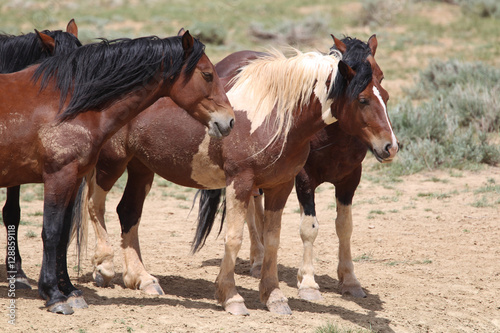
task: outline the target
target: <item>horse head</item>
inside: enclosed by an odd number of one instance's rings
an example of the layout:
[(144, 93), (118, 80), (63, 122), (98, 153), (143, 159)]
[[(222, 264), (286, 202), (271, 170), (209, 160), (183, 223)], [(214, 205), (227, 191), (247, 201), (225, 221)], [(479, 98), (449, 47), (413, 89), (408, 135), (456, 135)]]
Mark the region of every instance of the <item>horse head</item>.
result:
[(387, 102), (389, 98), (389, 94), (381, 85), (384, 75), (374, 58), (378, 43), (375, 35), (371, 36), (367, 43), (347, 37), (341, 41), (332, 35), (335, 44), (332, 48), (343, 54), (338, 66), (338, 73), (335, 79), (335, 85), (332, 91), (334, 99), (333, 113), (339, 122), (340, 128), (348, 134), (358, 137), (369, 147), (378, 161), (383, 163), (392, 161), (398, 151), (398, 142), (393, 132), (387, 111)]
[[(230, 132), (234, 125), (234, 112), (225, 93), (224, 88), (216, 71), (214, 66), (204, 52), (195, 65), (194, 70), (189, 70), (190, 63), (187, 61), (181, 73), (172, 86), (170, 90), (170, 96), (174, 101), (179, 100), (184, 101), (179, 106), (188, 111), (192, 117), (196, 119), (208, 127), (208, 132), (210, 136), (217, 137), (227, 136)], [(195, 42), (189, 31), (180, 30), (178, 35), (182, 36), (182, 46), (187, 60), (194, 51), (196, 53)]]

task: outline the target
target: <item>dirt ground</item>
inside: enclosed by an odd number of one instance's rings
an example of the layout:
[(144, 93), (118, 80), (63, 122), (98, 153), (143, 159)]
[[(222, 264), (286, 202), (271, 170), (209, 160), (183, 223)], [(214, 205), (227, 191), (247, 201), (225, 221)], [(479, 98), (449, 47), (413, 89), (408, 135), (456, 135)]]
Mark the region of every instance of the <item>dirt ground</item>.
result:
[[(23, 264), (34, 290), (16, 290), (16, 325), (7, 324), (9, 297), (4, 263), (0, 264), (0, 316), (3, 328), (10, 332), (311, 332), (329, 323), (345, 328), (370, 329), (376, 332), (500, 332), (500, 168), (488, 168), (481, 171), (445, 171), (427, 172), (402, 178), (395, 182), (375, 171), (366, 171), (356, 194), (353, 210), (354, 228), (352, 246), (356, 274), (368, 296), (363, 299), (343, 297), (338, 293), (336, 272), (338, 245), (334, 224), (333, 186), (325, 184), (318, 189), (317, 202), (320, 230), (315, 249), (315, 266), (317, 279), (324, 297), (321, 302), (313, 303), (297, 298), (296, 274), (301, 258), (302, 246), (298, 232), (299, 220), (298, 205), (295, 193), (290, 196), (283, 218), (279, 263), (280, 287), (288, 298), (293, 313), (290, 317), (270, 314), (258, 300), (258, 280), (249, 275), (249, 242), (247, 233), (237, 263), (236, 284), (250, 311), (250, 316), (238, 317), (226, 314), (214, 299), (214, 284), (223, 250), (223, 237), (210, 236), (203, 250), (194, 256), (189, 254), (191, 240), (194, 234), (196, 209), (188, 215), (194, 192), (157, 180), (146, 202), (140, 233), (143, 257), (148, 271), (158, 277), (166, 295), (161, 297), (145, 295), (138, 291), (124, 288), (121, 275), (120, 229), (115, 209), (121, 190), (116, 188), (108, 197), (107, 225), (115, 247), (115, 265), (118, 271), (113, 288), (101, 289), (92, 282), (90, 258), (93, 251), (93, 230), (90, 231), (89, 249), (82, 263), (83, 272), (78, 279), (75, 268), (76, 258), (71, 246), (70, 273), (75, 284), (82, 289), (90, 307), (68, 316), (51, 314), (44, 309), (44, 302), (39, 298), (36, 286), (42, 257), (41, 226), (42, 201), (27, 192), (38, 191), (36, 187), (24, 188), (23, 197), (31, 199), (22, 202), (22, 225), (20, 231), (20, 241)], [(5, 228), (0, 228), (2, 250), (5, 245)], [(371, 156), (367, 162), (369, 168), (374, 160)]]

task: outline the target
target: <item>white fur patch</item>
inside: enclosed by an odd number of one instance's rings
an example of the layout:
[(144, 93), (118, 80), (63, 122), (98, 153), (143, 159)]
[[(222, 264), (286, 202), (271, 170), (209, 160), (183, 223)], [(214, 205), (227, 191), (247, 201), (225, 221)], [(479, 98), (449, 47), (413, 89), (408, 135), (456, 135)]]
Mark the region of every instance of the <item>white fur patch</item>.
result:
[(374, 86), (373, 87), (373, 91), (375, 96), (376, 96), (383, 107), (384, 109), (385, 120), (386, 120), (389, 127), (391, 131), (392, 144), (395, 148), (397, 145), (397, 140), (393, 132), (393, 130), (389, 120), (388, 115), (387, 109), (385, 104), (378, 89)]
[(278, 110), (275, 126), (276, 133), (271, 138), (271, 142), (282, 134), (286, 135), (292, 126), (293, 122), (294, 110), (301, 106), (306, 106), (313, 92), (322, 104), (322, 118), (327, 124), (335, 121), (330, 112), (331, 101), (327, 101), (328, 91), (326, 84), (329, 75), (334, 79), (337, 73), (339, 59), (338, 55), (326, 55), (316, 52), (302, 53), (295, 49), (296, 55), (288, 59), (280, 52), (274, 50), (270, 56), (257, 59), (242, 68), (241, 72), (234, 78), (234, 85), (227, 95), (234, 109), (246, 111), (251, 122), (251, 133), (268, 121), (275, 106)]
[(198, 152), (193, 157), (191, 167), (192, 169), (191, 178), (202, 186), (213, 189), (220, 188), (224, 188), (226, 185), (226, 180), (224, 170), (222, 169), (216, 164), (211, 161), (209, 154), (210, 137), (207, 133), (198, 148)]

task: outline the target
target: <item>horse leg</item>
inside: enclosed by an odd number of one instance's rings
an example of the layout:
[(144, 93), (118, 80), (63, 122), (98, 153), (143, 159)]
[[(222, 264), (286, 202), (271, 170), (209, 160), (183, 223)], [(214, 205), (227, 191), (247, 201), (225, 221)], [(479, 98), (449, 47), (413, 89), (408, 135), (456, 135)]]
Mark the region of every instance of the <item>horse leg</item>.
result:
[(78, 212), (74, 212), (75, 198), (77, 194), (79, 185), (81, 183), (81, 179), (79, 179), (72, 194), (64, 213), (64, 218), (63, 227), (61, 235), (61, 239), (57, 248), (56, 261), (58, 285), (59, 290), (66, 296), (68, 297), (67, 302), (73, 309), (78, 308), (80, 309), (85, 308), (89, 308), (83, 297), (83, 292), (74, 287), (70, 280), (67, 268), (67, 253), (70, 240), (70, 236), (72, 225), (73, 214)]
[(300, 234), (303, 244), (303, 255), (302, 262), (297, 274), (299, 298), (311, 301), (321, 300), (322, 296), (319, 290), (319, 285), (315, 282), (314, 273), (314, 267), (313, 262), (314, 256), (313, 252), (314, 242), (317, 237), (319, 229), (319, 223), (316, 217), (314, 194), (316, 185), (303, 168), (296, 178), (296, 190), (300, 206), (301, 213)]
[(143, 264), (140, 249), (138, 231), (141, 216), (145, 199), (151, 187), (155, 174), (146, 168), (147, 172), (138, 172), (129, 165), (128, 172), (128, 178), (125, 190), (117, 209), (120, 220), (122, 232), (122, 247), (124, 259), (124, 263), (123, 280), (126, 287), (133, 289), (139, 289), (148, 294), (165, 295), (161, 287), (157, 278), (149, 274), (146, 270)]
[(294, 185), (294, 180), (269, 190), (264, 190), (265, 198), (265, 207), (263, 233), (264, 253), (264, 258), (262, 266), (261, 277), (259, 288), (261, 301), (265, 303), (270, 312), (281, 314), (292, 314), (287, 299), (279, 288), (279, 284), (277, 266), (277, 256), (279, 245), (282, 213), (288, 197)]
[(114, 252), (107, 231), (105, 223), (105, 204), (107, 193), (110, 191), (106, 191), (96, 183), (96, 176), (94, 175), (87, 181), (89, 188), (89, 194), (88, 192), (89, 201), (88, 208), (91, 222), (94, 228), (96, 240), (96, 244), (94, 256), (92, 257), (93, 271), (93, 277), (98, 287), (106, 287), (110, 285), (111, 281), (115, 275), (114, 262), (113, 264)]
[(46, 305), (49, 311), (56, 313), (71, 314), (74, 312), (68, 300), (68, 296), (81, 297), (81, 291), (77, 290), (71, 283), (67, 270), (67, 262), (66, 257), (70, 228), (71, 212), (77, 187), (76, 176), (76, 170), (69, 165), (57, 172), (47, 173), (44, 176), (45, 183), (44, 188), (44, 209), (42, 234), (43, 244), (43, 259), (38, 286), (40, 296), (47, 300)]
[[(18, 231), (20, 220), (20, 216), (21, 212), (19, 203), (20, 197), (20, 186), (7, 188), (7, 198), (4, 206), (2, 212), (3, 221), (7, 231), (8, 244), (6, 261), (7, 277), (15, 276), (15, 283), (16, 289), (32, 289), (27, 277), (22, 268), (22, 261), (18, 245)], [(14, 256), (10, 255), (13, 251), (9, 251), (10, 245), (13, 241), (15, 243)], [(12, 262), (13, 258), (15, 262)]]
[(253, 277), (260, 278), (262, 265), (264, 254), (264, 249), (262, 236), (262, 232), (264, 216), (264, 210), (262, 200), (264, 196), (260, 195), (251, 199), (250, 198), (246, 219), (251, 242), (250, 251), (250, 261), (251, 267), (250, 272)]
[[(248, 202), (250, 197), (250, 193), (246, 193), (242, 195), (236, 192), (234, 183), (231, 183), (226, 189), (227, 226), (225, 238), (225, 249), (219, 273), (216, 279), (216, 289), (215, 296), (219, 303), (224, 307), (225, 311), (235, 315), (250, 315), (244, 303), (243, 297), (239, 295), (236, 289), (234, 276), (235, 262), (242, 243), (245, 218)], [(239, 184), (238, 188), (244, 188), (251, 189), (252, 183), (247, 186), (243, 186)]]
[(355, 297), (367, 297), (354, 273), (354, 266), (352, 260), (350, 242), (353, 229), (352, 216), (352, 200), (355, 190), (358, 186), (361, 175), (361, 165), (347, 178), (340, 183), (335, 184), (336, 190), (337, 213), (336, 224), (336, 230), (339, 241), (339, 262), (337, 271), (339, 282), (339, 286), (340, 292), (344, 295), (349, 294)]

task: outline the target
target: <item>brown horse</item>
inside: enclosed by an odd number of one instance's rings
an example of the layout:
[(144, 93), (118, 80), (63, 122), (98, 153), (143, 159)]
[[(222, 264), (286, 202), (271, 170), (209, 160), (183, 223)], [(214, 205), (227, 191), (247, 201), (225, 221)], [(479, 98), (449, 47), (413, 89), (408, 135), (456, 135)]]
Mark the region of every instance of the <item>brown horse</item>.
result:
[[(350, 242), (353, 229), (352, 216), (352, 200), (356, 189), (360, 181), (362, 170), (362, 163), (368, 150), (366, 144), (355, 136), (348, 135), (339, 128), (338, 124), (334, 123), (319, 132), (311, 141), (311, 150), (306, 163), (295, 179), (296, 190), (301, 210), (300, 236), (303, 242), (303, 259), (297, 275), (298, 281), (299, 297), (308, 300), (318, 300), (322, 299), (319, 287), (314, 278), (313, 251), (313, 246), (319, 230), (319, 223), (316, 217), (314, 197), (316, 188), (324, 182), (329, 182), (335, 186), (336, 208), (337, 206), (336, 230), (339, 241), (339, 261), (337, 271), (340, 292), (344, 295), (349, 294), (355, 297), (365, 297), (366, 295), (354, 273), (354, 267), (351, 255)], [(259, 277), (263, 259), (262, 228), (263, 215), (262, 196), (255, 197), (255, 210), (253, 216), (249, 216), (247, 220), (251, 243), (250, 255), (251, 273), (254, 277)]]
[[(68, 24), (66, 28), (66, 32), (60, 31), (49, 31), (47, 30), (18, 36), (6, 35), (0, 35), (0, 74), (17, 72), (25, 68), (50, 56), (68, 53), (82, 45), (78, 39), (78, 28), (73, 18)], [(15, 186), (7, 188), (7, 199), (2, 211), (3, 222), (7, 230), (7, 234), (14, 237), (14, 256), (12, 257), (7, 253), (6, 259), (6, 267), (7, 271), (14, 272), (16, 289), (31, 289), (29, 282), (22, 268), (22, 262), (18, 246), (18, 228), (20, 220), (20, 207), (19, 202), (20, 186)], [(14, 262), (15, 268), (10, 269), (7, 261), (9, 259)], [(13, 274), (6, 274), (10, 277)]]
[[(310, 145), (310, 152), (304, 167), (295, 178), (296, 190), (301, 210), (300, 236), (303, 242), (303, 259), (298, 272), (298, 282), (299, 296), (304, 299), (311, 300), (318, 300), (322, 298), (319, 287), (314, 278), (313, 253), (313, 245), (319, 230), (319, 223), (316, 217), (314, 197), (316, 188), (324, 182), (332, 183), (335, 187), (336, 207), (337, 207), (336, 230), (339, 241), (339, 261), (337, 271), (340, 293), (349, 294), (355, 297), (365, 297), (366, 295), (355, 275), (351, 254), (350, 243), (353, 228), (352, 219), (352, 200), (356, 189), (359, 184), (362, 172), (362, 163), (370, 146), (367, 141), (354, 135), (349, 134), (343, 130), (339, 123), (333, 123), (315, 134)], [(262, 240), (262, 227), (263, 216), (262, 197), (257, 197), (254, 202), (255, 210), (249, 210), (248, 227), (250, 233), (251, 245), (250, 258), (252, 275), (259, 278), (264, 254)], [(378, 66), (373, 66), (373, 79), (380, 84), (385, 76)], [(388, 162), (381, 158), (374, 152), (375, 156), (379, 162)], [(375, 54), (374, 48), (371, 55)]]
[(209, 133), (218, 136), (227, 135), (232, 127), (234, 114), (213, 65), (204, 52), (204, 45), (187, 32), (182, 36), (166, 38), (147, 37), (130, 40), (124, 39), (85, 45), (65, 55), (47, 58), (40, 64), (15, 73), (0, 75), (0, 170), (0, 187), (11, 187), (26, 183), (44, 183), (44, 210), (42, 235), (44, 247), (43, 260), (39, 282), (39, 294), (47, 300), (46, 304), (50, 311), (68, 314), (73, 313), (72, 307), (87, 307), (81, 292), (72, 285), (67, 272), (66, 253), (72, 219), (74, 202), (82, 177), (94, 168), (100, 148), (109, 138), (134, 117), (161, 97), (169, 96), (209, 129)]
[[(342, 42), (335, 40), (335, 46), (342, 54), (342, 59), (354, 69), (351, 78), (347, 75), (348, 88), (354, 88), (348, 95), (352, 99), (333, 115), (338, 115), (339, 120), (334, 127), (369, 146), (379, 161), (390, 162), (398, 150), (397, 140), (392, 132), (386, 109), (388, 94), (380, 85), (383, 76), (381, 71), (374, 59), (377, 43), (376, 39), (373, 35), (367, 45), (346, 37)], [(269, 261), (267, 261), (269, 244), (269, 213), (267, 193), (264, 188), (265, 209), (256, 220), (252, 214), (246, 215), (249, 222), (249, 229), (252, 230), (252, 222), (260, 227), (258, 232), (254, 234), (254, 238), (260, 237), (260, 252), (262, 256), (261, 287)], [(195, 246), (206, 239), (206, 237), (212, 226), (218, 203), (218, 194), (207, 191), (200, 200), (200, 219)], [(313, 218), (303, 222), (301, 228), (301, 235), (305, 243), (311, 242), (314, 231), (318, 227)], [(372, 131), (379, 132), (382, 128), (389, 136), (382, 150), (376, 148), (382, 142), (374, 136)], [(340, 219), (337, 223), (340, 235), (344, 237), (350, 237), (349, 225)], [(354, 191), (356, 186), (341, 184), (345, 187), (340, 202), (344, 205), (349, 199), (349, 190)], [(303, 266), (298, 275), (299, 279), (307, 288), (306, 278), (311, 277), (306, 275), (312, 267)], [(341, 251), (341, 255), (347, 255), (341, 265), (350, 260), (350, 250), (347, 244), (347, 250)], [(357, 118), (358, 122), (351, 120), (350, 124), (342, 121), (342, 115)], [(353, 273), (352, 269), (340, 266), (344, 270), (339, 270), (339, 274)], [(360, 85), (363, 90), (356, 90), (356, 79), (358, 75)], [(361, 289), (354, 275), (345, 282), (356, 282)], [(305, 288), (302, 297), (308, 298), (309, 290)], [(251, 258), (252, 264), (257, 264), (255, 253)], [(324, 130), (317, 132), (316, 137), (324, 136)], [(306, 255), (312, 247), (305, 246)], [(369, 70), (364, 72), (363, 66), (368, 66)], [(377, 112), (368, 108), (379, 108)], [(357, 123), (359, 127), (352, 126)], [(329, 167), (323, 164), (323, 168)], [(251, 249), (255, 251), (255, 245)]]
[[(340, 60), (340, 51), (334, 50), (330, 56), (314, 53), (299, 54), (288, 59), (281, 54), (264, 55), (248, 51), (235, 53), (216, 66), (221, 73), (237, 75), (226, 88), (231, 102), (235, 108), (238, 125), (230, 136), (220, 141), (210, 140), (204, 129), (183, 115), (182, 110), (166, 99), (160, 100), (151, 108), (132, 121), (130, 126), (116, 134), (101, 151), (95, 177), (89, 181), (91, 197), (89, 211), (96, 230), (97, 240), (94, 276), (98, 284), (106, 285), (114, 275), (112, 247), (107, 238), (104, 221), (105, 195), (127, 167), (128, 179), (124, 194), (117, 209), (121, 225), (125, 264), (123, 273), (125, 286), (162, 294), (157, 279), (147, 273), (142, 263), (138, 240), (138, 228), (144, 200), (151, 186), (154, 173), (183, 186), (205, 189), (227, 188), (228, 226), (226, 237), (226, 251), (216, 283), (216, 297), (228, 312), (235, 314), (248, 314), (243, 299), (236, 291), (234, 276), (234, 263), (241, 244), (244, 220), (249, 200), (258, 188), (265, 193), (266, 206), (264, 234), (266, 249), (260, 287), (261, 299), (273, 313), (291, 313), (286, 299), (278, 287), (277, 266), (277, 253), (282, 210), (294, 183), (294, 178), (306, 161), (309, 151), (309, 143), (314, 134), (334, 121), (354, 135), (366, 137), (372, 147), (383, 160), (391, 160), (397, 151), (393, 134), (385, 114), (385, 102), (379, 97), (388, 95), (372, 77), (372, 68), (376, 63), (370, 54), (375, 50), (377, 43), (375, 36), (367, 44), (357, 40), (351, 44), (357, 56), (348, 59), (352, 66)], [(161, 136), (160, 128), (186, 123), (186, 130), (166, 139)], [(193, 250), (199, 249), (211, 226), (200, 226)], [(338, 49), (345, 52), (350, 45), (334, 39)], [(171, 114), (168, 122), (159, 117), (160, 109)], [(216, 190), (212, 192), (218, 198), (221, 192)]]

